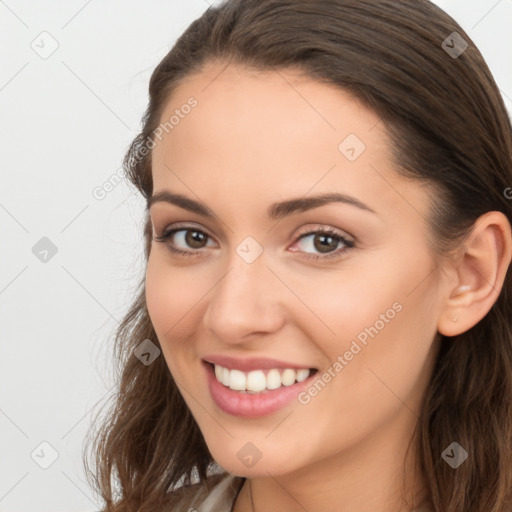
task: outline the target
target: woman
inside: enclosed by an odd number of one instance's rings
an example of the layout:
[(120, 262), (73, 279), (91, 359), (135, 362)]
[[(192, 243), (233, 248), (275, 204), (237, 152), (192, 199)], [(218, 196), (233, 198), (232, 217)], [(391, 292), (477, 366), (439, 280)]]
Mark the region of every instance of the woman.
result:
[(117, 332), (116, 356), (123, 367), (116, 401), (95, 442), (96, 474), (92, 479), (106, 503), (104, 511), (197, 511), (503, 512), (512, 508), (512, 419), (511, 242), (512, 128), (497, 87), (475, 44), (455, 21), (427, 0), (228, 0), (195, 20), (153, 72), (149, 87), (150, 99), (142, 130), (127, 152), (124, 169), (147, 201), (145, 232), (147, 268), (137, 299)]

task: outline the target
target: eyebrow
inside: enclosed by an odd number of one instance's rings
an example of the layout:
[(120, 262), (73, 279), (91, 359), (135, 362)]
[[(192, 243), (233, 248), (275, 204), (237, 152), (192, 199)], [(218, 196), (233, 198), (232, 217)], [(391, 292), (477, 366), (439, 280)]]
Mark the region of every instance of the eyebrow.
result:
[[(339, 193), (327, 193), (315, 196), (291, 199), (280, 202), (272, 203), (267, 211), (268, 217), (272, 220), (279, 220), (295, 213), (310, 210), (328, 204), (337, 202), (347, 204), (372, 213), (377, 214), (374, 210), (353, 196)], [(180, 194), (171, 193), (170, 191), (164, 190), (150, 197), (147, 202), (147, 210), (154, 204), (160, 202), (168, 203), (209, 218), (214, 217), (214, 214), (204, 204), (189, 198)]]

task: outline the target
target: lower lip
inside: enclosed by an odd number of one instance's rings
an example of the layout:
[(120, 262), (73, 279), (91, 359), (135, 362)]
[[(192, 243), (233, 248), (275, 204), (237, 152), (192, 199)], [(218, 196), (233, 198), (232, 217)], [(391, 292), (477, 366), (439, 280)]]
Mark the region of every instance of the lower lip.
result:
[(202, 363), (206, 372), (209, 390), (213, 400), (218, 407), (223, 411), (229, 414), (246, 418), (255, 418), (273, 413), (279, 410), (291, 402), (305, 388), (310, 385), (311, 380), (315, 377), (317, 371), (303, 381), (289, 386), (282, 386), (274, 390), (268, 390), (257, 394), (247, 393), (232, 390), (221, 383), (216, 379), (213, 366), (203, 361)]

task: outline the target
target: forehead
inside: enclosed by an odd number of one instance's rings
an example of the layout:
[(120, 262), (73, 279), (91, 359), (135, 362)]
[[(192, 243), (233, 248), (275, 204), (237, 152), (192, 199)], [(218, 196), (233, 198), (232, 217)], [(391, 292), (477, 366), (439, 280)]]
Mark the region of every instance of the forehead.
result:
[(300, 154), (301, 148), (294, 141), (307, 139), (315, 146), (323, 141), (327, 147), (338, 149), (338, 140), (349, 133), (357, 134), (360, 139), (367, 139), (376, 150), (377, 144), (385, 151), (384, 142), (379, 135), (379, 130), (369, 134), (381, 121), (376, 114), (367, 109), (346, 91), (332, 84), (323, 83), (306, 76), (298, 70), (283, 70), (261, 71), (233, 65), (210, 64), (199, 73), (186, 78), (173, 92), (164, 109), (160, 120), (162, 124), (185, 107), (190, 97), (194, 97), (198, 104), (189, 113), (181, 117), (178, 125), (173, 126), (171, 131), (176, 144), (183, 139), (192, 137), (202, 146), (223, 137), (224, 147), (231, 141), (244, 142), (242, 149), (252, 149), (257, 153), (263, 153), (266, 148), (260, 146), (263, 141), (272, 147), (279, 146), (283, 153), (292, 145), (294, 154)]
[[(310, 78), (294, 70), (259, 71), (226, 64), (211, 64), (179, 85), (168, 100), (160, 120), (163, 125), (174, 116), (173, 123), (161, 132), (161, 139), (153, 150), (153, 179), (155, 192), (168, 187), (185, 194), (190, 187), (197, 196), (225, 198), (228, 193), (235, 191), (241, 202), (252, 201), (256, 198), (269, 198), (265, 202), (317, 192), (334, 191), (355, 195), (371, 206), (380, 203), (382, 208), (387, 209), (400, 200), (399, 187), (420, 188), (406, 182), (395, 173), (385, 129), (377, 114), (366, 108), (345, 90)], [(420, 191), (406, 190), (411, 201), (424, 201)], [(197, 102), (193, 108), (185, 108), (191, 97)]]

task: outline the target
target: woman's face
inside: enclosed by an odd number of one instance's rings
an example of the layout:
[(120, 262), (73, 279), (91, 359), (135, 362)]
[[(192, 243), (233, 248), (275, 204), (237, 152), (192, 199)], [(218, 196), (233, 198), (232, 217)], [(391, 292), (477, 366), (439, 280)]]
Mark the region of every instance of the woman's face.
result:
[[(211, 65), (179, 86), (165, 108), (153, 155), (154, 192), (150, 210), (154, 237), (171, 233), (165, 241), (153, 241), (147, 269), (147, 305), (165, 360), (216, 461), (230, 472), (245, 476), (282, 475), (326, 461), (365, 449), (377, 458), (383, 446), (396, 453), (396, 446), (404, 447), (415, 423), (438, 345), (434, 342), (443, 291), (427, 241), (428, 190), (395, 174), (383, 126), (378, 117), (343, 91), (287, 71), (263, 73), (231, 66)], [(324, 201), (321, 196), (339, 194), (338, 200)], [(176, 204), (164, 199), (183, 197)], [(248, 385), (252, 392), (240, 390)]]

